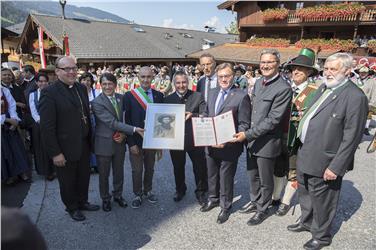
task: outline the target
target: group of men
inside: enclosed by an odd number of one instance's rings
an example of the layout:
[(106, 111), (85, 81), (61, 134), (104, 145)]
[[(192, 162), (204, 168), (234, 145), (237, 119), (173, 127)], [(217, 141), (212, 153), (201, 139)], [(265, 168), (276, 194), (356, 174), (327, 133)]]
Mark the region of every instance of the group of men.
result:
[[(261, 51), (260, 62), (261, 78), (257, 80), (250, 95), (234, 85), (234, 67), (227, 62), (217, 66), (214, 57), (205, 53), (199, 58), (204, 75), (197, 84), (197, 93), (188, 89), (189, 79), (185, 72), (177, 71), (172, 79), (175, 91), (166, 97), (161, 93), (151, 88), (153, 73), (149, 67), (142, 67), (139, 72), (140, 87), (127, 92), (124, 96), (115, 94), (116, 82), (110, 75), (101, 76), (100, 81), (103, 91), (91, 104), (96, 120), (94, 151), (97, 156), (100, 175), (100, 190), (103, 211), (111, 211), (111, 197), (109, 193), (108, 182), (109, 170), (112, 164), (114, 178), (113, 198), (122, 208), (128, 205), (122, 196), (125, 138), (128, 145), (131, 165), (134, 197), (131, 204), (132, 208), (139, 208), (145, 199), (154, 204), (159, 200), (152, 190), (154, 167), (157, 151), (142, 148), (143, 132), (147, 103), (162, 103), (185, 104), (185, 150), (169, 150), (174, 170), (176, 190), (173, 200), (179, 202), (186, 194), (185, 172), (186, 152), (191, 157), (196, 185), (195, 193), (201, 212), (207, 212), (218, 206), (222, 208), (216, 222), (222, 224), (228, 220), (232, 209), (234, 178), (241, 153), (246, 145), (247, 166), (250, 182), (250, 200), (239, 212), (254, 213), (247, 224), (253, 226), (260, 224), (270, 215), (269, 208), (273, 201), (278, 200), (284, 187), (285, 192), (276, 214), (281, 216), (287, 213), (293, 193), (297, 190), (303, 216), (298, 224), (288, 226), (288, 230), (293, 232), (310, 231), (313, 237), (304, 245), (304, 249), (319, 249), (331, 243), (330, 227), (336, 211), (342, 179), (345, 173), (352, 168), (354, 154), (361, 139), (367, 115), (368, 105), (366, 96), (348, 77), (351, 71), (352, 58), (349, 54), (339, 53), (329, 56), (324, 65), (324, 83), (318, 87), (308, 83), (308, 77), (315, 73), (313, 51), (305, 49), (287, 65), (292, 72), (292, 86), (279, 74), (280, 58), (277, 50), (268, 49)], [(85, 220), (82, 210), (96, 211), (100, 207), (88, 203), (89, 159), (91, 136), (90, 108), (86, 92), (76, 81), (77, 67), (72, 57), (61, 57), (56, 60), (57, 81), (42, 91), (40, 99), (41, 127), (46, 148), (56, 167), (62, 200), (72, 218), (76, 220)], [(205, 116), (212, 117), (232, 111), (236, 132), (233, 140), (223, 144), (206, 147), (194, 147), (191, 117)], [(284, 181), (288, 175), (288, 182), (285, 187)]]

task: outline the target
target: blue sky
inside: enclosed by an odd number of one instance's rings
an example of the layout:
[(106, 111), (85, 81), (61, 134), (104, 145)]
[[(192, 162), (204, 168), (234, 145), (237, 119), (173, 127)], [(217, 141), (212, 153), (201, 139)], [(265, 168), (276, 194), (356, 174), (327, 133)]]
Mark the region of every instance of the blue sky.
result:
[(141, 24), (167, 27), (203, 30), (205, 25), (216, 27), (216, 31), (225, 33), (225, 28), (233, 21), (236, 16), (236, 13), (232, 14), (231, 11), (223, 10), (219, 10), (216, 6), (225, 1), (160, 1), (156, 0), (142, 1), (107, 1), (99, 0), (95, 1), (73, 0), (68, 0), (67, 3), (81, 7), (94, 7), (112, 13), (129, 20)]

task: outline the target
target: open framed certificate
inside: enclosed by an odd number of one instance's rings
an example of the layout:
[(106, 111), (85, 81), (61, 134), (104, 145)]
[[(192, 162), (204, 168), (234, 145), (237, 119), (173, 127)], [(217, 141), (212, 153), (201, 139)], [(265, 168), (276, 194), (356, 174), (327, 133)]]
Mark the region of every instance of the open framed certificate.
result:
[(236, 132), (235, 127), (232, 111), (227, 112), (214, 117), (196, 118), (192, 118), (192, 122), (194, 142), (194, 146), (209, 146), (221, 144), (228, 142), (234, 139), (233, 136)]

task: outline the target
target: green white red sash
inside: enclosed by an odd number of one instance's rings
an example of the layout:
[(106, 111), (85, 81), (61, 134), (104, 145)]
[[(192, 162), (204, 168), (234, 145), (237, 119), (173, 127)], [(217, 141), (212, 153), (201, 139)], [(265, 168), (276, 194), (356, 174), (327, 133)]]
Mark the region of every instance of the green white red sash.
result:
[(132, 88), (131, 93), (133, 96), (142, 107), (145, 111), (148, 103), (153, 103), (153, 102), (148, 96), (142, 88), (143, 87), (138, 87), (140, 88), (133, 89)]

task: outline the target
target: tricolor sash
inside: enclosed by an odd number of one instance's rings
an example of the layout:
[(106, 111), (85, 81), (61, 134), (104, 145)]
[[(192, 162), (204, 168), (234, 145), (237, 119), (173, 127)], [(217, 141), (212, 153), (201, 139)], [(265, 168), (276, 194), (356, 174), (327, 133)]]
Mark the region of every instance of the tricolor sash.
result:
[(145, 111), (148, 103), (153, 103), (153, 102), (148, 96), (142, 88), (143, 87), (138, 87), (140, 88), (133, 89), (132, 88), (131, 93), (133, 96), (142, 107)]

